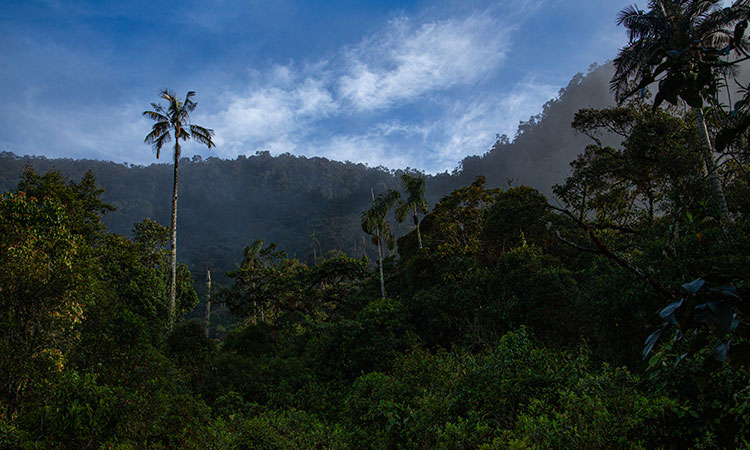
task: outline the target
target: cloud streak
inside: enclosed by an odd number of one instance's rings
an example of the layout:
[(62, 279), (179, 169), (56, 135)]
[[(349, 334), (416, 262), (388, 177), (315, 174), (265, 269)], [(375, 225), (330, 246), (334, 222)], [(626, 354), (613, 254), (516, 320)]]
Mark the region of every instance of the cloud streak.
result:
[(500, 25), (488, 15), (472, 15), (462, 19), (453, 19), (417, 24), (406, 18), (394, 19), (385, 31), (347, 51), (345, 57), (348, 72), (339, 79), (339, 95), (347, 100), (358, 110), (368, 110), (384, 108), (400, 102), (413, 100), (426, 93), (475, 82), (497, 68), (506, 55), (510, 42), (509, 37), (514, 27)]

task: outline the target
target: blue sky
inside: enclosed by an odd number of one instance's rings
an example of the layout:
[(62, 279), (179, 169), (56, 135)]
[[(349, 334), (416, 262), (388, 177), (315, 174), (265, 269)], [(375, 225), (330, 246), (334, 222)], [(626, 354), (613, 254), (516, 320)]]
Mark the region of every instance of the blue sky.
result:
[(142, 164), (155, 162), (154, 152), (142, 141), (152, 124), (140, 115), (166, 86), (181, 95), (195, 89), (198, 106), (192, 121), (215, 130), (217, 147), (211, 150), (187, 144), (183, 154), (232, 158), (262, 150), (351, 161), (397, 168), (413, 167), (435, 173), (453, 169), (464, 156), (485, 153), (498, 133), (513, 136), (519, 122), (539, 112), (577, 72), (586, 72), (591, 63), (611, 60), (625, 43), (625, 31), (615, 25), (616, 14), (633, 0), (506, 0), (493, 2), (465, 0), (401, 1), (285, 0), (147, 1), (1, 0), (0, 21), (0, 151), (61, 157), (101, 159)]

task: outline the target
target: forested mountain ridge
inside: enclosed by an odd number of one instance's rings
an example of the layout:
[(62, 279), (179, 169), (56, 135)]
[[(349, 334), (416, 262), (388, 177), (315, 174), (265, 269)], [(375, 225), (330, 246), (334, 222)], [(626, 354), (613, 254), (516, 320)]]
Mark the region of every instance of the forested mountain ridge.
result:
[[(179, 260), (186, 263), (196, 273), (211, 267), (220, 282), (225, 272), (235, 267), (242, 248), (257, 239), (278, 243), (280, 248), (308, 262), (330, 250), (341, 250), (351, 255), (376, 255), (375, 249), (364, 237), (359, 225), (359, 215), (370, 205), (371, 189), (376, 193), (400, 187), (399, 171), (319, 158), (298, 157), (287, 154), (274, 157), (267, 152), (257, 152), (251, 157), (240, 156), (235, 160), (184, 158), (181, 162), (181, 187), (178, 218), (180, 231)], [(479, 173), (486, 177), (489, 187), (506, 186), (510, 179), (516, 184), (528, 184), (550, 195), (552, 185), (563, 181), (569, 170), (569, 162), (589, 144), (588, 138), (574, 132), (570, 126), (575, 112), (584, 107), (598, 108), (613, 104), (607, 82), (612, 72), (611, 65), (593, 67), (587, 75), (578, 74), (557, 98), (549, 101), (540, 114), (521, 124), (513, 141), (501, 139), (484, 155), (467, 157), (454, 172), (428, 176), (426, 196), (432, 205), (456, 187), (469, 184)], [(102, 217), (110, 232), (130, 235), (134, 224), (148, 217), (162, 224), (169, 224), (172, 166), (165, 164), (141, 166), (89, 160), (51, 159), (29, 156), (19, 157), (7, 151), (0, 155), (0, 192), (15, 188), (24, 166), (29, 164), (41, 173), (54, 167), (68, 179), (79, 179), (90, 169), (105, 190), (102, 199), (118, 208)], [(408, 227), (399, 226), (400, 233)]]
[[(313, 259), (311, 232), (316, 234), (318, 255), (330, 249), (344, 249), (351, 254), (363, 254), (362, 234), (359, 230), (359, 214), (370, 204), (370, 187), (377, 191), (398, 186), (398, 179), (390, 172), (349, 163), (340, 163), (320, 158), (301, 158), (288, 155), (272, 157), (265, 151), (254, 156), (228, 160), (216, 158), (183, 160), (181, 176), (183, 184), (179, 202), (180, 248), (179, 260), (190, 264), (192, 270), (210, 268), (219, 276), (232, 268), (240, 257), (242, 248), (256, 239), (280, 243), (281, 248), (304, 259)], [(171, 166), (156, 163), (146, 167), (95, 161), (54, 160), (36, 157), (21, 158), (5, 153), (1, 158), (3, 188), (8, 189), (15, 184), (24, 166), (29, 164), (41, 172), (54, 168), (70, 179), (78, 179), (90, 169), (105, 190), (103, 199), (118, 208), (102, 218), (110, 231), (130, 236), (134, 223), (148, 217), (162, 224), (169, 223), (169, 206), (171, 191)]]

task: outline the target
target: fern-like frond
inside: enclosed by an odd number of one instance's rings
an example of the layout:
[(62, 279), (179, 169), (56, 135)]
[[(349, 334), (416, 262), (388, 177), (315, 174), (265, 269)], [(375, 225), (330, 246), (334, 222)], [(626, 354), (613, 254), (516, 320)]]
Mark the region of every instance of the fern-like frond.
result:
[(190, 124), (190, 132), (193, 138), (200, 143), (205, 144), (209, 149), (216, 146), (212, 139), (214, 135), (214, 131), (212, 129), (208, 129), (201, 126)]
[(146, 117), (158, 122), (164, 122), (168, 123), (169, 121), (168, 117), (167, 117), (160, 111), (144, 111), (143, 114)]

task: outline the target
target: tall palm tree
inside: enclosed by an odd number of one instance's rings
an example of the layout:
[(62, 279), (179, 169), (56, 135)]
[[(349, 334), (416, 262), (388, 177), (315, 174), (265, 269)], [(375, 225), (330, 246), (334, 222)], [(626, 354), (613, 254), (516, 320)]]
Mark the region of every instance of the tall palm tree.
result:
[(171, 263), (169, 311), (167, 328), (169, 332), (173, 330), (176, 293), (176, 270), (177, 266), (176, 257), (177, 225), (178, 171), (178, 167), (181, 154), (180, 140), (186, 141), (192, 138), (200, 143), (205, 144), (209, 149), (216, 146), (212, 139), (215, 131), (190, 123), (189, 115), (196, 108), (197, 103), (193, 101), (195, 91), (189, 91), (182, 102), (171, 90), (163, 89), (158, 96), (168, 102), (166, 107), (156, 103), (151, 103), (153, 110), (144, 111), (143, 115), (155, 121), (151, 131), (145, 138), (145, 142), (151, 144), (156, 152), (157, 160), (160, 155), (162, 147), (174, 138), (174, 155), (172, 208), (171, 223)]
[(393, 190), (388, 190), (387, 192), (379, 194), (378, 198), (373, 197), (372, 207), (361, 214), (361, 224), (363, 231), (372, 236), (373, 243), (378, 246), (378, 256), (381, 291), (381, 296), (385, 298), (383, 266), (383, 259), (382, 244), (384, 243), (390, 249), (394, 248), (395, 239), (388, 223), (385, 219), (388, 213), (400, 196), (400, 192)]
[(664, 100), (676, 105), (679, 98), (694, 109), (697, 128), (703, 144), (705, 165), (714, 200), (719, 208), (722, 222), (726, 223), (730, 217), (716, 166), (713, 148), (703, 112), (704, 103), (718, 105), (719, 75), (733, 75), (738, 64), (749, 57), (747, 41), (744, 36), (748, 16), (750, 0), (736, 0), (730, 7), (721, 7), (721, 0), (650, 0), (647, 13), (633, 5), (621, 11), (618, 17), (618, 25), (624, 25), (629, 31), (629, 45), (622, 49), (614, 61), (616, 70), (611, 84), (619, 103), (657, 81), (658, 91), (654, 100), (654, 108), (658, 107)]
[(419, 248), (422, 249), (423, 247), (418, 213), (427, 214), (429, 206), (425, 198), (425, 179), (423, 175), (419, 174), (412, 176), (407, 173), (403, 173), (401, 177), (402, 184), (408, 196), (405, 201), (400, 201), (395, 212), (396, 218), (399, 222), (403, 222), (408, 214), (413, 211), (413, 220), (416, 227)]

